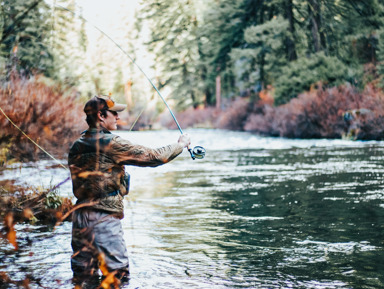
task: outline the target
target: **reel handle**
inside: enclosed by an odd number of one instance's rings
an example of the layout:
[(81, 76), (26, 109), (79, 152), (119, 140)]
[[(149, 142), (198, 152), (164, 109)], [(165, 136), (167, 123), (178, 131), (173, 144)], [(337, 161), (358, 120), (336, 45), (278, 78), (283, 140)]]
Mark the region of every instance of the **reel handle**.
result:
[(192, 160), (195, 160), (195, 157), (191, 148), (188, 146), (187, 148), (191, 156)]
[(201, 146), (195, 146), (193, 149), (193, 150), (188, 146), (187, 148), (190, 154), (192, 159), (195, 160), (196, 158), (199, 159), (203, 159), (205, 157), (206, 149)]

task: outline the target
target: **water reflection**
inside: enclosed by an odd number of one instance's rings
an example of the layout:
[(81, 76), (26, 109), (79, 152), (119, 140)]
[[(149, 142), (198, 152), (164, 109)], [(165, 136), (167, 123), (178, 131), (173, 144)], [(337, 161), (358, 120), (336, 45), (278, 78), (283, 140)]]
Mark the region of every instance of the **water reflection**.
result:
[[(129, 249), (133, 279), (127, 288), (199, 288), (384, 288), (383, 261), (383, 174), (384, 144), (379, 142), (354, 142), (319, 140), (308, 141), (261, 138), (249, 134), (220, 131), (198, 130), (190, 132), (196, 145), (207, 147), (206, 159), (192, 161), (186, 152), (180, 159), (166, 166), (154, 169), (142, 168), (129, 168), (132, 178), (132, 192), (126, 200), (125, 218), (123, 222), (125, 236)], [(50, 288), (71, 288), (69, 263), (70, 251), (70, 224), (66, 223), (55, 233), (42, 229), (19, 227), (20, 237), (33, 239), (33, 245), (13, 259), (5, 258), (7, 250), (1, 249), (1, 260), (7, 261), (0, 268), (21, 279), (25, 274), (44, 277), (42, 283)], [(154, 138), (166, 142), (169, 138), (177, 139), (177, 132), (121, 133), (135, 142), (150, 145)], [(33, 170), (33, 165), (19, 170), (22, 177)], [(65, 178), (67, 173), (57, 170), (54, 178)], [(70, 194), (70, 187), (62, 187), (62, 194)], [(1, 178), (11, 178), (5, 172)]]

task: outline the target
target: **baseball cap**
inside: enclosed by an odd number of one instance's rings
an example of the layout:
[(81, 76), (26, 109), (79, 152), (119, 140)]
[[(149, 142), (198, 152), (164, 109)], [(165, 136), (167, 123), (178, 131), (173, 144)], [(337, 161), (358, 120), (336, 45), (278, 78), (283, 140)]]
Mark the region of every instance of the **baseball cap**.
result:
[(123, 104), (116, 103), (110, 96), (104, 95), (98, 95), (93, 97), (85, 104), (84, 108), (84, 112), (87, 114), (93, 114), (98, 112), (99, 111), (104, 110), (108, 110), (112, 111), (119, 112), (123, 111), (127, 106)]

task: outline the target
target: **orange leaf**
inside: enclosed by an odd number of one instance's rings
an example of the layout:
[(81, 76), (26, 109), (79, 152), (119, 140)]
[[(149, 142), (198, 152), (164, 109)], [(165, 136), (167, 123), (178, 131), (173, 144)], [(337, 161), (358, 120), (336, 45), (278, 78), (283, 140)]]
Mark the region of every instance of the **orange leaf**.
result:
[(104, 176), (105, 174), (99, 171), (91, 172), (93, 171), (84, 171), (86, 172), (82, 172), (77, 175), (78, 177), (83, 178), (87, 178), (89, 176)]
[(4, 220), (4, 224), (7, 230), (7, 232), (6, 236), (9, 242), (10, 243), (14, 246), (15, 250), (18, 250), (18, 247), (16, 239), (16, 232), (14, 228), (14, 221), (13, 214), (11, 213), (9, 213), (5, 216)]
[(51, 137), (52, 135), (52, 131), (48, 126), (44, 126), (43, 129), (44, 133), (49, 136)]
[(16, 231), (12, 228), (7, 234), (7, 238), (10, 243), (14, 246), (15, 250), (18, 250), (18, 246), (16, 240)]
[(99, 263), (99, 267), (104, 276), (107, 276), (109, 274), (109, 270), (107, 268), (105, 261), (105, 257), (104, 253), (100, 253), (98, 257)]
[(99, 263), (99, 268), (102, 272), (105, 277), (101, 284), (100, 283), (100, 288), (102, 288), (106, 289), (111, 288), (111, 285), (114, 284), (115, 286), (113, 287), (118, 288), (120, 283), (119, 281), (115, 276), (115, 275), (117, 272), (118, 271), (109, 272), (105, 262), (105, 257), (104, 253), (100, 253), (98, 257)]
[(34, 215), (31, 209), (29, 208), (27, 208), (23, 210), (23, 217), (28, 220), (31, 220), (34, 216)]
[(111, 288), (112, 283), (113, 284), (115, 285), (114, 288), (119, 288), (118, 286), (120, 282), (118, 280), (115, 276), (116, 271), (111, 273), (109, 273), (104, 279), (100, 285), (100, 287), (104, 289), (108, 289)]

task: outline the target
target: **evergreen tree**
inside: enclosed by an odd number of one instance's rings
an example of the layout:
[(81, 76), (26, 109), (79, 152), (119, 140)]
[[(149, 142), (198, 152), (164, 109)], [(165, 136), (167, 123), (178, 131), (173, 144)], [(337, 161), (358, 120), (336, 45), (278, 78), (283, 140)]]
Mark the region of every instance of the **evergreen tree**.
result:
[(377, 34), (378, 42), (378, 50), (377, 54), (378, 60), (378, 70), (380, 85), (383, 89), (384, 87), (384, 27), (383, 29), (379, 30)]
[(86, 58), (87, 48), (87, 37), (85, 31), (85, 20), (81, 18), (81, 13), (77, 17), (76, 5), (75, 0), (56, 0), (51, 8), (51, 23), (50, 45), (54, 58), (54, 78), (64, 83), (69, 86), (74, 86), (79, 84), (81, 79), (86, 73), (86, 69), (82, 61)]
[[(278, 73), (285, 62), (297, 59), (294, 6), (294, 2), (290, 0), (277, 0), (267, 1), (245, 0), (241, 1), (228, 1), (212, 2), (210, 8), (206, 10), (205, 21), (206, 25), (201, 28), (206, 39), (209, 39), (203, 47), (205, 64), (211, 76), (208, 85), (212, 85), (212, 80), (219, 74), (225, 79), (223, 87), (224, 93), (227, 97), (237, 92), (234, 87), (239, 87), (241, 93), (251, 90), (259, 90), (267, 84), (271, 83), (274, 74)], [(267, 33), (270, 37), (257, 36), (252, 33)], [(273, 35), (274, 31), (279, 35)], [(217, 35), (211, 38), (210, 35)]]
[[(346, 81), (363, 86), (362, 64), (376, 63), (377, 43), (376, 30), (383, 18), (380, 14), (382, 9), (378, 2), (373, 0), (367, 3), (351, 1), (315, 0), (307, 1), (292, 1), (291, 5), (281, 5), (277, 8), (272, 6), (279, 1), (271, 1), (270, 11), (274, 11), (274, 14), (281, 15), (290, 22), (288, 32), (283, 35), (277, 32), (257, 41), (257, 29), (247, 31), (255, 37), (248, 37), (249, 45), (247, 49), (241, 53), (233, 53), (234, 60), (241, 57), (250, 59), (260, 81), (273, 85), (276, 89), (275, 93), (276, 103), (284, 103), (310, 87), (314, 83), (321, 81), (326, 85), (335, 85)], [(287, 52), (284, 56), (282, 49), (268, 50), (260, 50), (260, 46), (269, 48), (268, 43), (271, 43), (273, 38), (287, 39), (283, 42), (279, 41), (281, 49), (284, 44)], [(282, 58), (272, 67), (268, 67), (265, 56), (267, 52), (271, 53), (268, 60)], [(272, 75), (272, 79), (265, 78), (265, 71)], [(259, 24), (255, 27), (262, 29), (266, 24)], [(295, 47), (289, 42), (294, 39)], [(257, 52), (258, 58), (252, 57)], [(372, 7), (376, 7), (373, 12)]]
[(152, 0), (147, 2), (141, 12), (145, 21), (149, 24), (151, 36), (148, 45), (150, 50), (155, 56), (156, 70), (159, 75), (159, 87), (169, 86), (172, 87), (172, 97), (177, 100), (179, 107), (185, 107), (191, 105), (195, 107), (203, 101), (202, 84), (202, 71), (199, 65), (199, 41), (197, 33), (197, 29), (199, 24), (198, 15), (200, 1), (196, 0), (184, 0), (180, 1), (164, 0)]
[(214, 1), (206, 3), (207, 7), (204, 13), (204, 25), (200, 26), (200, 34), (202, 45), (200, 49), (206, 73), (205, 82), (207, 94), (211, 96), (207, 102), (211, 105), (215, 103), (214, 93), (215, 89), (215, 80), (217, 76), (221, 76), (222, 80), (222, 91), (224, 97), (230, 97), (236, 91), (234, 90), (237, 71), (233, 70), (230, 54), (233, 48), (238, 48), (246, 46), (244, 39), (244, 30), (253, 24), (263, 23), (264, 19), (265, 5), (263, 0), (257, 1), (252, 0), (238, 1), (222, 0), (224, 1)]
[(35, 71), (44, 73), (51, 76), (53, 68), (52, 63), (53, 58), (48, 41), (50, 29), (49, 24), (49, 7), (41, 0), (3, 0), (1, 7), (1, 16), (3, 20), (1, 34), (0, 49), (3, 69), (9, 69), (17, 64), (17, 69), (25, 75), (28, 75)]
[(243, 90), (250, 89), (256, 92), (268, 85), (274, 83), (275, 79), (279, 77), (282, 66), (283, 67), (287, 64), (288, 60), (285, 48), (285, 44), (288, 22), (281, 17), (277, 17), (263, 24), (252, 26), (246, 29), (244, 35), (245, 41), (249, 46), (251, 48), (241, 49), (233, 49), (231, 53), (231, 58), (233, 59), (235, 67), (244, 72), (240, 75), (245, 83)]
[[(131, 17), (126, 17), (123, 24), (124, 30), (124, 38), (121, 43), (124, 43), (124, 49), (132, 59), (129, 59), (124, 56), (125, 61), (123, 70), (125, 87), (124, 90), (124, 96), (132, 115), (140, 115), (148, 103), (154, 92), (152, 87), (144, 75), (133, 62), (134, 60), (146, 74), (150, 77), (150, 67), (154, 61), (151, 54), (147, 53), (145, 46), (146, 39), (142, 38), (143, 19), (137, 16), (137, 11), (135, 11)], [(137, 20), (132, 22), (132, 19), (136, 19)]]

